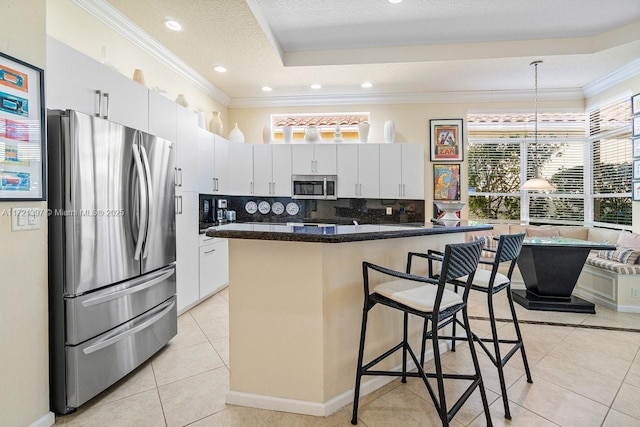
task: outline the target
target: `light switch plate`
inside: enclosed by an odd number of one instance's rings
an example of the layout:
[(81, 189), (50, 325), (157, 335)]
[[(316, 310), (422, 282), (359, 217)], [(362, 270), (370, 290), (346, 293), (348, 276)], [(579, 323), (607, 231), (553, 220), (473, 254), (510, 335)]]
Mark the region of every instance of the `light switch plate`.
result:
[(40, 229), (40, 218), (42, 214), (42, 210), (37, 208), (12, 208), (12, 231), (20, 231), (33, 230)]

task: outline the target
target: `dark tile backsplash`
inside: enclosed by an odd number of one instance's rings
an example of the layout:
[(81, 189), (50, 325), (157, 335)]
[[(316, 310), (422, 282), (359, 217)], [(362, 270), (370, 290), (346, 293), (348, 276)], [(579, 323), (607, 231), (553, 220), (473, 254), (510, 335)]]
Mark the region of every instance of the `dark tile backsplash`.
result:
[[(323, 222), (339, 224), (352, 224), (354, 220), (361, 224), (379, 224), (412, 223), (423, 224), (425, 220), (425, 200), (352, 199), (324, 200), (305, 200), (277, 197), (227, 196), (200, 194), (200, 229), (215, 225), (215, 208), (217, 199), (227, 199), (228, 209), (236, 211), (236, 222), (266, 222), (275, 223), (298, 222)], [(279, 215), (272, 213), (262, 214), (258, 212), (250, 214), (245, 211), (245, 204), (250, 201), (257, 203), (265, 201), (271, 204), (279, 200), (284, 205), (293, 202), (299, 206), (299, 214), (290, 216), (286, 211)], [(206, 206), (214, 206), (214, 211), (205, 215)], [(391, 214), (387, 215), (387, 208), (391, 208)]]

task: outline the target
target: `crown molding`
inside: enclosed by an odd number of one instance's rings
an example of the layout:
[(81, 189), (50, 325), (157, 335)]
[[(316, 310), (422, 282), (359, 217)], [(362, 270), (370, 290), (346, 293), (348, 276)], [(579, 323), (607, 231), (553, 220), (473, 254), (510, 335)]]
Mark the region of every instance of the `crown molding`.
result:
[(231, 101), (231, 97), (222, 91), (165, 47), (112, 6), (106, 0), (71, 0), (88, 13), (99, 20), (176, 73), (223, 105), (228, 107)]
[(637, 59), (629, 63), (610, 73), (603, 76), (584, 86), (583, 90), (585, 98), (589, 98), (604, 92), (608, 89), (614, 86), (640, 74), (640, 59)]
[[(430, 104), (437, 103), (441, 104), (464, 103), (509, 102), (531, 101), (534, 96), (533, 90), (516, 90), (512, 91), (483, 91), (391, 94), (343, 95), (293, 96), (250, 98), (233, 98), (228, 108), (248, 108), (271, 107), (344, 105), (379, 104)], [(538, 98), (544, 100), (584, 100), (584, 94), (580, 88), (571, 88), (567, 89), (551, 89), (539, 91)]]

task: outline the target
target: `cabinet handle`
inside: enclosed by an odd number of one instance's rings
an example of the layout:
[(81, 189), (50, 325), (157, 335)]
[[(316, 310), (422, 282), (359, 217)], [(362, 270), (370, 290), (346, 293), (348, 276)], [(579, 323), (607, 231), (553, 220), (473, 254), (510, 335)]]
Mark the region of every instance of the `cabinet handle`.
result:
[(182, 188), (183, 184), (183, 175), (182, 168), (179, 168), (180, 181), (180, 185)]
[(219, 191), (219, 179), (217, 178), (215, 178), (215, 191)]
[(183, 212), (183, 197), (181, 196), (179, 196), (179, 214), (182, 214)]
[(362, 185), (360, 182), (359, 187), (359, 195), (362, 196)]
[(252, 180), (250, 183), (250, 193), (253, 194), (254, 192), (254, 184)]
[(215, 178), (212, 178), (212, 191), (215, 191)]
[(355, 186), (355, 194), (357, 197), (358, 193), (358, 183), (356, 183)]
[(105, 109), (107, 114), (103, 115), (104, 120), (109, 118), (109, 100), (110, 98), (109, 93), (104, 93), (103, 96), (105, 98), (106, 102), (106, 107)]
[(399, 195), (401, 198), (402, 194), (402, 184), (399, 184)]
[(175, 196), (176, 206), (176, 213), (177, 215), (182, 214), (182, 196)]
[(208, 251), (203, 252), (205, 253), (203, 254), (208, 254), (216, 251), (214, 250), (216, 249), (212, 249)]
[(275, 188), (275, 184), (277, 183), (273, 182), (272, 185), (272, 194), (275, 195), (276, 193)]
[(406, 184), (402, 184), (402, 195), (403, 197), (406, 196)]
[(175, 186), (179, 186), (178, 179), (178, 168), (174, 168), (174, 184)]
[(95, 90), (95, 92), (96, 98), (95, 96), (96, 105), (94, 105), (95, 109), (94, 109), (96, 118), (101, 116), (102, 98), (102, 92), (99, 90)]

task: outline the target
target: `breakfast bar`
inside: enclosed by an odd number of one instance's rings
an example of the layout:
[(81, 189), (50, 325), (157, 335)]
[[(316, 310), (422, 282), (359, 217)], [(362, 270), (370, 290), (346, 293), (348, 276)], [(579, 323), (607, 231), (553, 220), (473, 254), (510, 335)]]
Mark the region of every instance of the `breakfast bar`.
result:
[[(404, 272), (408, 251), (425, 252), (429, 249), (442, 250), (446, 244), (464, 242), (464, 232), (492, 229), (491, 225), (464, 223), (453, 226), (351, 225), (326, 226), (287, 224), (231, 224), (207, 229), (207, 236), (229, 238), (229, 270), (230, 390), (225, 401), (231, 404), (320, 416), (330, 415), (352, 401), (363, 302), (362, 261), (368, 261)], [(396, 313), (377, 307), (371, 311), (369, 322), (371, 331), (387, 330), (383, 337), (368, 336), (366, 354), (378, 354), (401, 340), (403, 318)], [(362, 396), (391, 381), (393, 377), (377, 377), (362, 383)], [(421, 322), (413, 318), (411, 338), (420, 343)], [(402, 363), (398, 354), (398, 359), (390, 359), (384, 368), (392, 369)], [(414, 266), (414, 274), (426, 274), (426, 264)], [(371, 277), (373, 284), (381, 278)]]

